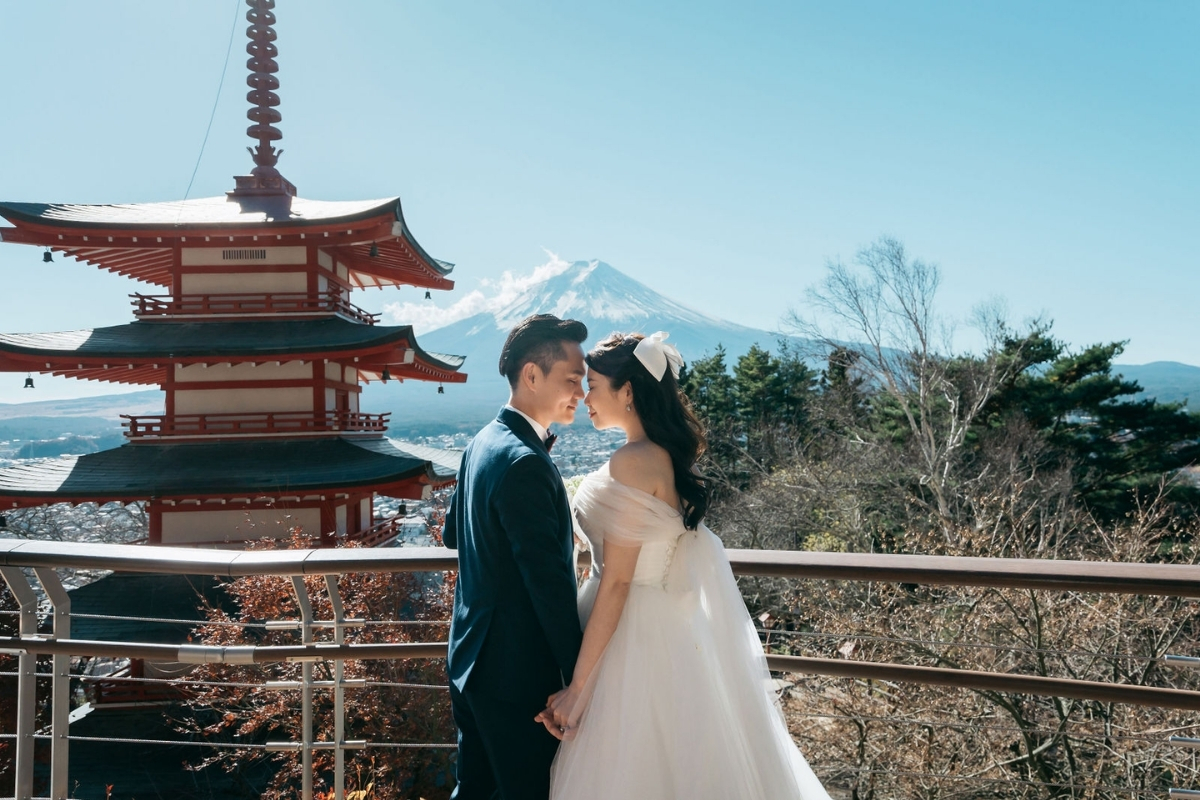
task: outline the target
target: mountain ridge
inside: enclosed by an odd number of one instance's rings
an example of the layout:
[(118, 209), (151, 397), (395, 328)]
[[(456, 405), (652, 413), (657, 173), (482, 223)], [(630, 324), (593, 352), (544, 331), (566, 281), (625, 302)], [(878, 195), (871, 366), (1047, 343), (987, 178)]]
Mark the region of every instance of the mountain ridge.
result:
[[(468, 383), (446, 385), (444, 395), (439, 395), (435, 384), (417, 381), (370, 384), (364, 388), (361, 407), (367, 411), (391, 411), (393, 435), (472, 431), (492, 417), (507, 397), (509, 389), (497, 369), (498, 355), (511, 326), (533, 312), (581, 319), (589, 328), (589, 345), (614, 331), (649, 333), (665, 329), (688, 362), (714, 352), (718, 344), (725, 347), (730, 365), (753, 344), (775, 351), (781, 338), (803, 346), (803, 340), (722, 320), (672, 300), (601, 260), (567, 262), (500, 303), (484, 297), (484, 309), (417, 333), (423, 349), (465, 355)], [(163, 396), (159, 389), (64, 400), (0, 404), (0, 421), (39, 417), (38, 428), (45, 428), (44, 418), (78, 418), (107, 419), (117, 426), (120, 414), (162, 414)], [(1200, 367), (1168, 360), (1141, 364), (1115, 364), (1113, 373), (1138, 382), (1144, 391), (1137, 397), (1153, 397), (1162, 402), (1200, 401)]]
[(384, 386), (373, 384), (364, 389), (363, 408), (390, 408), (395, 429), (413, 431), (424, 428), (471, 429), (490, 419), (508, 396), (508, 385), (498, 373), (498, 356), (511, 326), (533, 313), (548, 313), (580, 320), (589, 328), (588, 346), (615, 331), (649, 333), (668, 330), (671, 341), (689, 361), (712, 353), (719, 344), (736, 357), (755, 343), (773, 349), (780, 338), (800, 340), (716, 318), (664, 296), (601, 260), (571, 262), (555, 273), (527, 287), (503, 305), (417, 333), (422, 348), (466, 356), (467, 384), (446, 385), (444, 395), (437, 395), (435, 387), (414, 382)]

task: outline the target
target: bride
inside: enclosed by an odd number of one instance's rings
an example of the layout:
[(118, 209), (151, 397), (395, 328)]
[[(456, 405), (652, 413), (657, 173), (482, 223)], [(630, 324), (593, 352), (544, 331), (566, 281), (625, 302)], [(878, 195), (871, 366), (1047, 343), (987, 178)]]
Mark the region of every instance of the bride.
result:
[(613, 334), (588, 354), (588, 393), (584, 400), (596, 429), (623, 428), (628, 440), (602, 468), (586, 477), (575, 494), (575, 515), (593, 553), (591, 574), (579, 593), (579, 608), (585, 631), (572, 684), (551, 697), (537, 719), (563, 741), (552, 768), (551, 799), (564, 800), (611, 798), (713, 800), (730, 798), (828, 800), (828, 796), (791, 739), (774, 694), (761, 645), (737, 587), (720, 541), (702, 522), (708, 503), (708, 486), (693, 468), (704, 446), (701, 427), (681, 396), (676, 379), (683, 359), (661, 331), (651, 336)]

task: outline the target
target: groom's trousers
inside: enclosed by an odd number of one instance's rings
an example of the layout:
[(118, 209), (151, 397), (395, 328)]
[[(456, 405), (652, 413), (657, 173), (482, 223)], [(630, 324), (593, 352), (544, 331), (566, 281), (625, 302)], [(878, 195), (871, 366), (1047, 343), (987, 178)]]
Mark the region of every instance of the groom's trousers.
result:
[(531, 706), (528, 699), (516, 699), (506, 693), (473, 688), (469, 680), (465, 692), (460, 692), (451, 684), (450, 689), (453, 715), (458, 731), (457, 786), (451, 796), (451, 800), (547, 800), (549, 793), (550, 770), (559, 742), (534, 718), (544, 704), (545, 698)]

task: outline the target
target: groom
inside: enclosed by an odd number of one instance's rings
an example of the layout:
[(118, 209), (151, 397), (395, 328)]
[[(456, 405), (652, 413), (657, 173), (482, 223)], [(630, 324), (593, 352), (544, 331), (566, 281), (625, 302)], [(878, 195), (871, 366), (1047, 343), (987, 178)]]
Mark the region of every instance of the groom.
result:
[(442, 535), (447, 547), (459, 550), (459, 567), (449, 645), (448, 664), (452, 710), (458, 733), (457, 785), (451, 799), (543, 800), (549, 796), (549, 770), (559, 743), (535, 718), (551, 695), (570, 683), (582, 636), (577, 613), (571, 514), (563, 482), (548, 453), (547, 430), (552, 423), (570, 424), (583, 397), (585, 324), (548, 315), (533, 315), (512, 329), (500, 354), (499, 369), (511, 385), (510, 399), (496, 418), (476, 435), (464, 455)]

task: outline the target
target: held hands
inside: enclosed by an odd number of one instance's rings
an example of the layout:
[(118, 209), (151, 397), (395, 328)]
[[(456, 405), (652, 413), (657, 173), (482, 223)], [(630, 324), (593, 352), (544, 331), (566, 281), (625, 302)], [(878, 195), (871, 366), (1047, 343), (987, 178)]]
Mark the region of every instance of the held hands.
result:
[(571, 740), (575, 738), (581, 714), (580, 691), (572, 685), (550, 696), (547, 701), (547, 708), (535, 716), (535, 721), (542, 723), (551, 734), (560, 740)]

